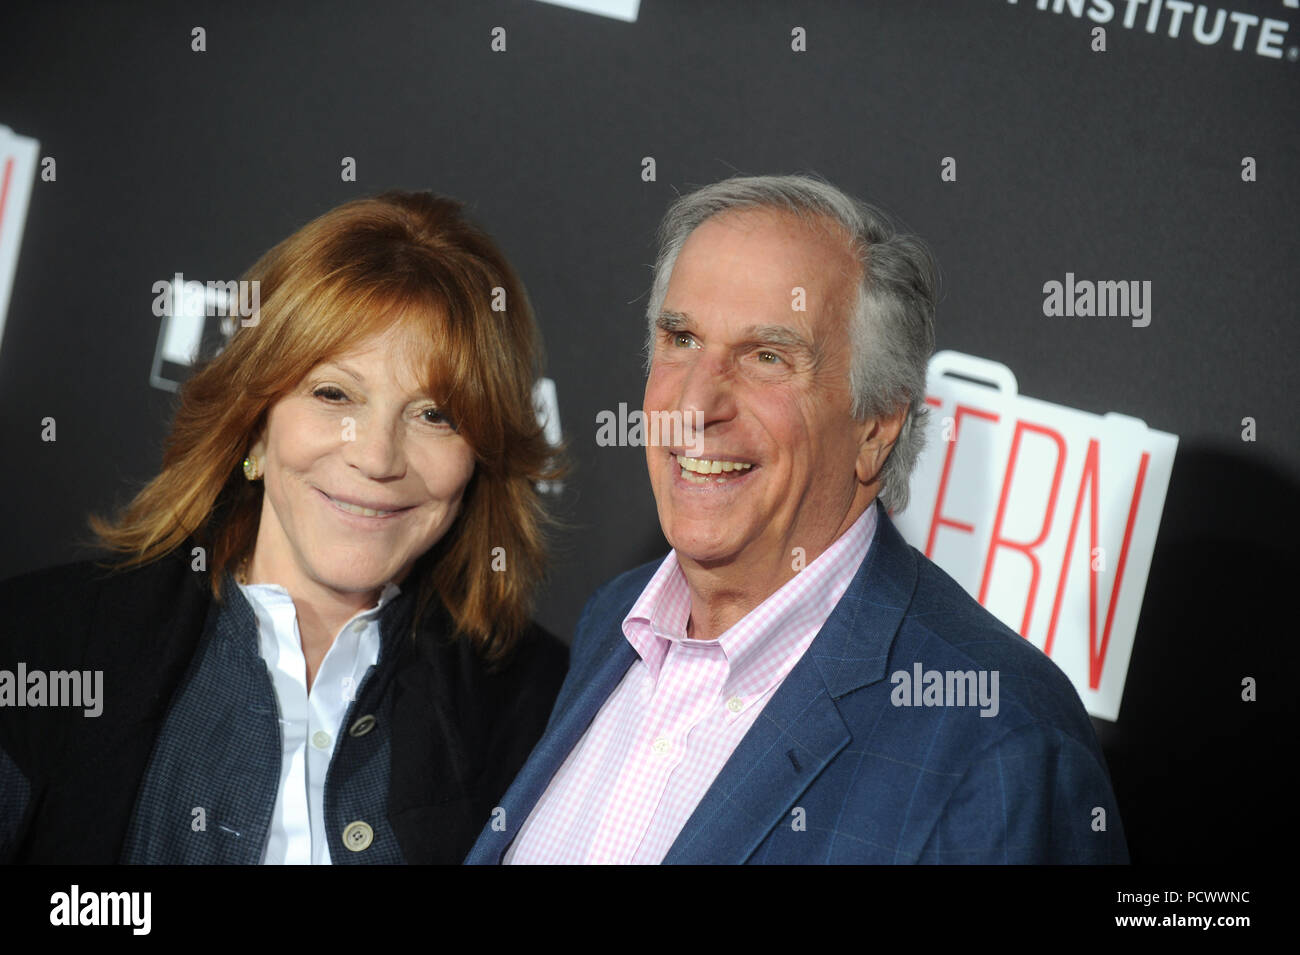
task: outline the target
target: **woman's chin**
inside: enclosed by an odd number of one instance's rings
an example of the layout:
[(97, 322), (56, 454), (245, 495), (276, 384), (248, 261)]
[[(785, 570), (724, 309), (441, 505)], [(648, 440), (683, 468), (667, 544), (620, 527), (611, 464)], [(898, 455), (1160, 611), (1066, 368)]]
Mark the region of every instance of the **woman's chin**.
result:
[(379, 591), (394, 578), (384, 569), (366, 569), (351, 567), (344, 567), (332, 571), (326, 570), (316, 576), (316, 581), (322, 586), (341, 595), (350, 595), (369, 594)]

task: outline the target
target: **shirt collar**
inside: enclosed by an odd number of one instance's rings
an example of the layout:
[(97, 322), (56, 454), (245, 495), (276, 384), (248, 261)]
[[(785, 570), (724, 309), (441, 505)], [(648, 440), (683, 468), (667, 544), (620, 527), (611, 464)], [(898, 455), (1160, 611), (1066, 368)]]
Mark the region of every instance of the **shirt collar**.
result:
[[(715, 640), (723, 650), (729, 666), (728, 693), (744, 698), (764, 691), (773, 671), (772, 663), (795, 649), (813, 625), (819, 629), (842, 596), (870, 546), (877, 524), (875, 502), (818, 557)], [(667, 555), (623, 621), (623, 633), (647, 668), (649, 675), (655, 680), (673, 643), (687, 641), (686, 628), (690, 613), (690, 591), (674, 550)]]
[[(277, 606), (292, 602), (292, 598), (286, 588), (278, 584), (240, 584), (236, 585), (246, 594), (267, 606)], [(358, 612), (344, 624), (345, 627), (359, 619), (370, 619), (379, 615), (386, 605), (402, 593), (401, 588), (393, 582), (389, 582), (384, 585), (376, 605)]]
[[(411, 602), (398, 600), (403, 594), (401, 587), (390, 581), (382, 589), (377, 604), (373, 607), (360, 611), (344, 623), (335, 637), (349, 645), (356, 643), (359, 647), (359, 633), (354, 639), (352, 627), (358, 621), (367, 622), (376, 621), (379, 627), (379, 642), (385, 649), (397, 636), (398, 628), (391, 625), (402, 616), (404, 606)], [(297, 612), (292, 598), (286, 588), (278, 584), (238, 584), (228, 572), (227, 583), (234, 585), (254, 610), (254, 617), (261, 617), (256, 608), (260, 608), (272, 621), (277, 615)], [(372, 632), (367, 628), (366, 635), (373, 641)]]

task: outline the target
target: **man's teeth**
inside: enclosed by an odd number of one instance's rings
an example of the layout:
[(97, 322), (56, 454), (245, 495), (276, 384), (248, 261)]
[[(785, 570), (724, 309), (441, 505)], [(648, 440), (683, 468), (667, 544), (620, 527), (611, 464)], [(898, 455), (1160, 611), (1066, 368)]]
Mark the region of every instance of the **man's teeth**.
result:
[[(742, 472), (752, 468), (753, 464), (740, 462), (688, 457), (680, 455), (676, 458), (681, 465), (683, 478), (694, 483), (709, 483), (710, 478), (706, 475), (721, 474), (732, 472)], [(716, 483), (725, 483), (727, 479), (719, 476)]]
[(381, 517), (395, 512), (394, 511), (382, 510), (375, 510), (348, 503), (331, 498), (331, 500), (336, 506), (345, 511), (352, 514), (369, 517)]

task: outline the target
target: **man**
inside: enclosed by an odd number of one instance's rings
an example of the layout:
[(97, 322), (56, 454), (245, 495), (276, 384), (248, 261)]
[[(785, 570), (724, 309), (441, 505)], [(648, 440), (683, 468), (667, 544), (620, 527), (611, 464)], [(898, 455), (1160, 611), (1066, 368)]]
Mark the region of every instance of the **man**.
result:
[[(1020, 863), (1128, 861), (1121, 823), (1095, 733), (1072, 685), (1045, 655), (993, 618), (943, 572), (900, 539), (887, 513), (906, 506), (908, 475), (923, 442), (925, 367), (932, 351), (936, 267), (922, 242), (896, 233), (881, 213), (808, 176), (729, 179), (677, 200), (665, 219), (651, 300), (646, 413), (677, 413), (694, 428), (679, 445), (647, 447), (648, 470), (670, 555), (607, 583), (587, 604), (572, 645), (570, 670), (543, 736), (466, 859), (472, 863)], [(927, 676), (925, 694), (911, 680), (931, 670), (945, 676), (937, 690)]]

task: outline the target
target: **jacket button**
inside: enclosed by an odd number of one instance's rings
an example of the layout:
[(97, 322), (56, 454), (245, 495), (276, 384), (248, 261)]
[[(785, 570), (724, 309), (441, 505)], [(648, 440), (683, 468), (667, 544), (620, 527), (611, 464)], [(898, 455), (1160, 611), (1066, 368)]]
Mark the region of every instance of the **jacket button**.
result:
[(342, 840), (345, 847), (354, 852), (361, 852), (370, 846), (373, 840), (373, 830), (370, 825), (362, 821), (354, 821), (346, 826), (342, 835)]
[(358, 737), (363, 736), (370, 732), (376, 724), (376, 718), (372, 715), (366, 714), (355, 721), (349, 729), (349, 735), (353, 737)]

